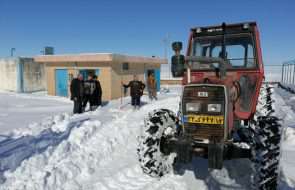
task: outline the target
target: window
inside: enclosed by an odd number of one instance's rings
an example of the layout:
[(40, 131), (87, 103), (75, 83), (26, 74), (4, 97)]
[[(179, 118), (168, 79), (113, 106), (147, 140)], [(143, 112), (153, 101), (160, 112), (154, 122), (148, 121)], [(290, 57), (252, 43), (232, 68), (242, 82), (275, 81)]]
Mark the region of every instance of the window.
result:
[[(226, 35), (225, 40), (225, 58), (230, 64), (232, 69), (237, 68), (256, 68), (256, 63), (252, 36), (249, 34), (232, 34), (230, 35)], [(219, 35), (217, 36), (212, 36), (198, 37), (194, 39), (193, 49), (192, 54), (194, 56), (219, 57), (223, 57), (222, 48), (223, 36)], [(208, 68), (203, 66), (203, 68), (209, 69)], [(202, 67), (198, 67), (201, 68), (202, 70)]]
[(126, 62), (122, 64), (122, 69), (125, 70), (129, 70), (129, 64), (130, 63)]
[(211, 55), (211, 57), (220, 57), (221, 50), (221, 46), (217, 46), (213, 48)]
[(241, 45), (230, 45), (226, 47), (227, 57), (227, 58), (230, 62), (233, 67), (240, 67), (244, 66), (245, 62), (244, 64), (245, 48)]

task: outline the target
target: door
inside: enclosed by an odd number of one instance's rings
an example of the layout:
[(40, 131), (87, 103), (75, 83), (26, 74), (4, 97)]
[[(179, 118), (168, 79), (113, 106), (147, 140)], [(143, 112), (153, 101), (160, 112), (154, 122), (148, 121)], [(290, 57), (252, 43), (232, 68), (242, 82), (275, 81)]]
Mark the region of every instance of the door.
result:
[(146, 82), (150, 74), (154, 74), (154, 79), (155, 77), (157, 87), (157, 91), (160, 91), (160, 69), (149, 69), (145, 71), (145, 80)]
[(155, 69), (154, 71), (155, 79), (157, 83), (157, 91), (160, 91), (160, 81), (161, 83), (160, 78), (160, 69)]
[(86, 70), (79, 70), (79, 73), (82, 74), (84, 82), (86, 79), (87, 81), (88, 75), (88, 71)]
[(98, 69), (95, 70), (95, 75), (98, 77), (100, 74), (100, 70)]
[[(144, 74), (145, 72), (144, 76), (144, 80), (146, 84), (147, 85), (148, 85), (148, 80), (150, 75), (155, 73), (153, 69), (147, 69), (149, 70), (145, 70)], [(148, 90), (148, 86), (146, 86), (146, 88), (144, 89)]]
[(100, 73), (100, 70), (98, 69), (83, 69), (78, 71), (80, 72), (78, 73), (82, 74), (83, 78), (83, 80), (86, 80), (84, 81), (88, 80), (88, 76), (91, 76), (96, 75), (98, 77)]
[(56, 69), (55, 72), (55, 87), (56, 93), (54, 93), (58, 96), (62, 96), (67, 97), (68, 95), (68, 83), (67, 85), (68, 79), (68, 74), (67, 69)]

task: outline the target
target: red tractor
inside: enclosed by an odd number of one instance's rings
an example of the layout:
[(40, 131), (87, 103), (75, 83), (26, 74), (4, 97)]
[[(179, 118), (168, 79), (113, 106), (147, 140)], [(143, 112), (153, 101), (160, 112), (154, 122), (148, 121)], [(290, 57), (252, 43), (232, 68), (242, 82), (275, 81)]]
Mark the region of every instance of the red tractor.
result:
[(273, 90), (267, 85), (263, 85), (264, 73), (258, 29), (255, 22), (234, 24), (192, 28), (190, 34), (186, 56), (181, 55), (182, 42), (175, 42), (171, 45), (176, 54), (172, 58), (172, 73), (174, 77), (183, 77), (183, 87), (178, 114), (166, 109), (153, 110), (145, 119), (145, 123), (138, 150), (139, 159), (144, 172), (154, 177), (160, 177), (171, 171), (177, 164), (190, 162), (194, 156), (208, 158), (208, 167), (214, 169), (222, 169), (224, 160), (243, 158), (249, 158), (253, 163), (256, 171), (253, 178), (253, 187), (257, 189), (276, 189), (278, 172), (279, 150), (281, 127), (278, 120), (273, 114), (271, 94)]

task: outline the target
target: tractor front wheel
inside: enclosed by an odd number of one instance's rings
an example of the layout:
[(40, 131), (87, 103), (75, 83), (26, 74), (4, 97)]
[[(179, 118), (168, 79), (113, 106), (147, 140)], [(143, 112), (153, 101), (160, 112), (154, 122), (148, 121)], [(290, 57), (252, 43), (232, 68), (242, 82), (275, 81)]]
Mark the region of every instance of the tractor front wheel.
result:
[(153, 111), (149, 113), (145, 120), (143, 128), (142, 133), (139, 139), (139, 146), (137, 151), (139, 158), (140, 164), (143, 170), (143, 172), (153, 177), (160, 177), (168, 173), (173, 170), (173, 165), (174, 159), (177, 155), (174, 153), (167, 153), (165, 145), (165, 142), (169, 141), (176, 133), (176, 126), (177, 118), (174, 112), (166, 109), (159, 109)]

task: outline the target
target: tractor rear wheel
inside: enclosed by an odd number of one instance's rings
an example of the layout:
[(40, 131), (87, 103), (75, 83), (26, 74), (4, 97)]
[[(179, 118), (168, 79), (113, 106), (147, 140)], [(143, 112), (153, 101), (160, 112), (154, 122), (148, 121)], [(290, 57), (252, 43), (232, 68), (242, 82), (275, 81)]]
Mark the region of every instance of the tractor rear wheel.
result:
[(266, 190), (277, 189), (277, 181), (279, 169), (280, 144), (282, 127), (280, 123), (278, 118), (273, 115), (274, 111), (272, 105), (273, 101), (271, 97), (272, 92), (272, 88), (267, 86), (263, 86), (261, 95), (260, 100), (258, 106), (260, 107), (256, 114), (256, 116), (250, 125), (253, 130), (254, 135), (253, 142), (253, 163), (255, 174), (253, 177), (253, 187), (256, 189)]
[(173, 170), (173, 164), (176, 154), (165, 151), (164, 142), (166, 142), (174, 136), (176, 132), (176, 123), (177, 119), (176, 115), (172, 111), (165, 109), (159, 109), (151, 112), (148, 115), (145, 119), (145, 124), (144, 124), (141, 136), (139, 138), (139, 146), (137, 151), (139, 158), (140, 164), (143, 170), (143, 172), (153, 177), (160, 177), (168, 173)]

